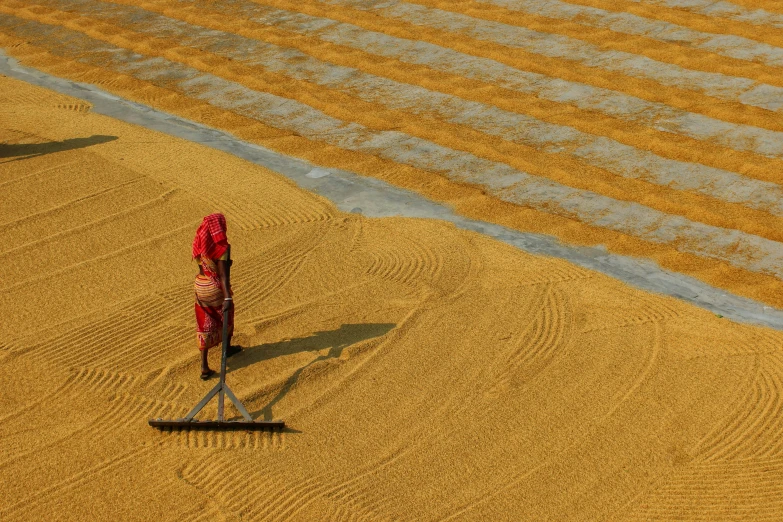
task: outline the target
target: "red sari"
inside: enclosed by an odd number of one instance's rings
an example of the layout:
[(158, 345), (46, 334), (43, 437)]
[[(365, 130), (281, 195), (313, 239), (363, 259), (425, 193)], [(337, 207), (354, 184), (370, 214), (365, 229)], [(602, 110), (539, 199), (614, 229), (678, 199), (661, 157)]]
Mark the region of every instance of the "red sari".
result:
[[(205, 217), (196, 234), (193, 246), (193, 257), (199, 263), (202, 273), (196, 276), (194, 285), (195, 293), (195, 311), (197, 326), (197, 341), (200, 351), (219, 345), (222, 340), (223, 312), (224, 296), (217, 268), (217, 261), (228, 259), (229, 245), (227, 241), (225, 217), (221, 214), (212, 214)], [(229, 337), (233, 335), (234, 321), (234, 310), (232, 306), (227, 315)]]

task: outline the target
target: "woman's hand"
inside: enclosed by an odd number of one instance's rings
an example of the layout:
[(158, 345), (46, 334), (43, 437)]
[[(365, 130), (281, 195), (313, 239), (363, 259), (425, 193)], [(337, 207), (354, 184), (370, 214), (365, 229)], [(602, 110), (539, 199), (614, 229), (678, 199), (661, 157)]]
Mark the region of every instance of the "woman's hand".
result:
[(223, 305), (222, 309), (224, 313), (231, 309), (233, 306), (233, 300), (234, 299), (230, 298), (228, 299), (224, 299)]

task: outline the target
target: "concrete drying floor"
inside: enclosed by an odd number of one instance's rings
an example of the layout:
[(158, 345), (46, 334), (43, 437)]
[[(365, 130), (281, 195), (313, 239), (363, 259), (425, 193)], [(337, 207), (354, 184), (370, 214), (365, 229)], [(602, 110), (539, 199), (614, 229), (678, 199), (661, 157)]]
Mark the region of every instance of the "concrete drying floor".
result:
[[(779, 521), (783, 505), (783, 108), (783, 10), (775, 0), (256, 0), (0, 0), (0, 256), (4, 261), (0, 310), (0, 517), (4, 520), (692, 520)], [(146, 426), (151, 417), (182, 417), (213, 384), (198, 380), (199, 354), (194, 348), (190, 240), (204, 213), (224, 211), (235, 256), (236, 340), (246, 351), (230, 360), (228, 382), (256, 418), (283, 418), (290, 428), (280, 434), (160, 432)]]

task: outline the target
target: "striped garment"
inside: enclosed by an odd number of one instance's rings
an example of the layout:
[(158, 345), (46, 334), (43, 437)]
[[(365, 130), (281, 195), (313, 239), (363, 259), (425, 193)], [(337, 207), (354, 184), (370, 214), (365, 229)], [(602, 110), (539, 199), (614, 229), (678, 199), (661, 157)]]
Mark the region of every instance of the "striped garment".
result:
[[(201, 266), (203, 274), (197, 275), (194, 283), (195, 295), (195, 310), (197, 325), (197, 342), (200, 350), (204, 350), (220, 344), (222, 339), (223, 313), (222, 309), (224, 297), (218, 273), (216, 261), (205, 256), (199, 256), (197, 260)], [(234, 319), (234, 311), (233, 306), (228, 314), (229, 328), (229, 336), (233, 335)], [(229, 257), (225, 252), (221, 259)]]

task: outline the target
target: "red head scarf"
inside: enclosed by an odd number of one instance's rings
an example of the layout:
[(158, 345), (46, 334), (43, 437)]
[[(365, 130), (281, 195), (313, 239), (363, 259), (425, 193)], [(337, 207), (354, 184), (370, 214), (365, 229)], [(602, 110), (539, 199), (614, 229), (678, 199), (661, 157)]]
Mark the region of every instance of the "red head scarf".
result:
[(228, 247), (227, 236), (226, 234), (227, 230), (226, 221), (224, 215), (219, 213), (214, 213), (205, 217), (198, 229), (194, 240), (192, 253), (194, 258), (204, 255), (212, 259), (217, 259), (221, 257)]

